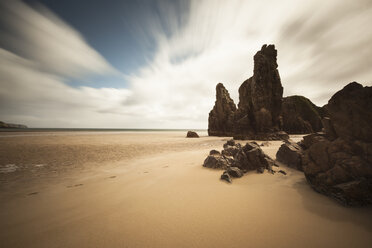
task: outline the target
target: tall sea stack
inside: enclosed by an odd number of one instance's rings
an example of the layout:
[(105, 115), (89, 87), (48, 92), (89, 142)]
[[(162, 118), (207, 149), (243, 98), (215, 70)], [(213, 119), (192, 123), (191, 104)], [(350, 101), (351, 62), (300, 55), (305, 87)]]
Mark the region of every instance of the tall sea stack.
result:
[(237, 138), (251, 139), (260, 138), (270, 138), (270, 136), (274, 137), (275, 132), (279, 131), (281, 126), (281, 119), (280, 117), (283, 91), (283, 89), (277, 67), (277, 51), (274, 45), (264, 45), (256, 54), (254, 57), (254, 72), (253, 76), (244, 82), (239, 89), (239, 100), (238, 109), (235, 115), (234, 133)]

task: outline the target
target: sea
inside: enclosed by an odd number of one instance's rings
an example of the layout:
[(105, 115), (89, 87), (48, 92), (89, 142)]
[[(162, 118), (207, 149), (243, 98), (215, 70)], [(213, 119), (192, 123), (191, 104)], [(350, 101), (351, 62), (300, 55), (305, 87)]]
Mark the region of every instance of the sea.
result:
[(193, 131), (205, 133), (208, 129), (150, 129), (128, 128), (0, 128), (0, 137), (23, 136), (31, 136), (46, 135), (51, 133), (55, 134), (62, 133), (60, 134), (67, 133), (83, 133), (87, 134), (92, 133), (110, 133), (114, 132), (118, 133), (129, 132), (182, 132)]

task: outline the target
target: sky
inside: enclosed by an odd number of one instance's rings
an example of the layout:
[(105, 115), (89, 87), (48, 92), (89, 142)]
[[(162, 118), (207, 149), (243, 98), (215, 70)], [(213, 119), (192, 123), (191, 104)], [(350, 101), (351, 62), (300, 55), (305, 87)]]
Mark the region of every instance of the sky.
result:
[(237, 105), (240, 84), (253, 75), (253, 57), (263, 44), (275, 44), (278, 54), (278, 68), (284, 89), (284, 96), (303, 94), (319, 106), (325, 105), (332, 95), (350, 82), (356, 81), (366, 86), (372, 86), (372, 0), (316, 0), (308, 1), (286, 0), (168, 0), (150, 1), (44, 0), (36, 1), (0, 0), (0, 121), (25, 124), (31, 127), (94, 128), (169, 128), (206, 129), (208, 125), (208, 115), (215, 102), (215, 85), (222, 81)]

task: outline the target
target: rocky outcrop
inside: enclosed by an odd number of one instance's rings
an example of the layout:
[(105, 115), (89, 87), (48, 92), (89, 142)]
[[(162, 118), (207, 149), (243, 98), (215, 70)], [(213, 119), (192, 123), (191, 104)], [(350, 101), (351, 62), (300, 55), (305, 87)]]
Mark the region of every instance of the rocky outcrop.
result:
[(321, 131), (322, 127), (321, 116), (322, 112), (321, 108), (313, 104), (310, 100), (305, 97), (301, 96), (291, 96), (283, 98), (282, 109), (281, 113), (283, 122), (283, 130), (288, 133), (293, 134), (307, 134)]
[(234, 157), (234, 166), (239, 168), (244, 171), (258, 170), (265, 169), (271, 170), (273, 168), (271, 168), (274, 163), (274, 162), (270, 157), (265, 154), (257, 143), (253, 142), (249, 142), (244, 146), (242, 147)]
[(212, 153), (211, 152), (204, 161), (203, 166), (208, 168), (217, 169), (222, 169), (226, 170), (231, 164), (229, 159), (228, 159), (224, 156), (220, 154)]
[(25, 125), (19, 124), (7, 123), (0, 121), (0, 128), (27, 128), (27, 126)]
[(188, 131), (186, 137), (189, 138), (199, 138), (199, 136), (196, 132), (192, 131)]
[(283, 89), (277, 67), (277, 51), (273, 45), (264, 45), (256, 54), (254, 57), (254, 71), (253, 76), (244, 82), (239, 89), (239, 100), (238, 109), (234, 117), (234, 133), (237, 139), (256, 139), (257, 137), (265, 139), (271, 137), (276, 138), (275, 135), (270, 135), (280, 130), (281, 124), (281, 118), (280, 118), (282, 99)]
[(291, 140), (286, 140), (284, 144), (283, 143), (276, 154), (276, 160), (288, 166), (289, 167), (302, 171), (302, 158), (303, 151), (302, 147), (293, 141)]
[(331, 98), (326, 107), (329, 115), (329, 119), (324, 120), (325, 134), (319, 133), (305, 136), (302, 143), (306, 150), (302, 158), (302, 165), (307, 180), (316, 191), (325, 194), (334, 198), (346, 205), (359, 205), (372, 204), (372, 130), (371, 126), (372, 120), (372, 87), (366, 87), (354, 82), (349, 84)]
[(230, 97), (228, 92), (222, 83), (218, 83), (216, 87), (216, 99), (215, 104), (213, 108), (209, 113), (208, 126), (208, 136), (233, 136), (234, 114), (236, 110), (236, 106), (234, 102)]
[[(258, 172), (262, 173), (266, 170), (274, 174), (272, 168), (275, 164), (273, 160), (268, 156), (264, 153), (258, 144), (254, 142), (249, 142), (242, 146), (238, 143), (233, 140), (229, 140), (223, 145), (224, 149), (221, 153), (215, 150), (211, 150), (208, 156), (205, 160), (203, 166), (205, 167), (217, 169), (223, 169), (225, 170), (221, 176), (221, 180), (225, 180), (231, 182), (233, 177), (242, 177), (244, 173), (250, 171), (255, 170)], [(226, 152), (231, 149), (234, 149), (234, 156), (233, 154)]]

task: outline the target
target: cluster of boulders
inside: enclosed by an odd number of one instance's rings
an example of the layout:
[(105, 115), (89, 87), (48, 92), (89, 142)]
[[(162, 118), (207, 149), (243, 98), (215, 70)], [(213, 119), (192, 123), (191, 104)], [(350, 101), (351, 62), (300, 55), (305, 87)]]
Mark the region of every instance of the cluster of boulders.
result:
[(237, 107), (222, 83), (217, 84), (216, 91), (216, 102), (209, 114), (208, 125), (208, 134), (211, 136), (232, 136), (236, 139), (242, 140), (246, 139), (267, 140), (280, 140), (289, 136), (284, 132), (293, 133), (310, 133), (314, 131), (319, 131), (322, 127), (320, 116), (321, 108), (316, 106), (307, 98), (295, 96), (282, 99), (283, 89), (278, 69), (277, 58), (277, 51), (274, 45), (265, 45), (254, 55), (254, 65), (253, 76), (242, 83), (239, 89), (239, 102)]
[(307, 180), (316, 191), (332, 197), (345, 205), (363, 205), (372, 204), (372, 87), (365, 87), (355, 82), (349, 84), (331, 98), (326, 106), (330, 118), (323, 118), (324, 132), (320, 133), (314, 133), (304, 137), (301, 143), (287, 142), (281, 146), (277, 154), (277, 160), (291, 166), (303, 171)]
[(260, 173), (262, 173), (266, 170), (272, 173), (276, 172), (272, 168), (272, 166), (276, 166), (275, 161), (263, 152), (259, 145), (255, 142), (248, 142), (243, 146), (231, 139), (226, 142), (223, 146), (223, 150), (220, 152), (216, 150), (211, 150), (209, 154), (205, 160), (203, 164), (204, 167), (216, 169), (221, 169), (225, 170), (221, 176), (221, 179), (227, 181), (231, 183), (233, 177), (242, 177), (246, 172), (255, 170)]

